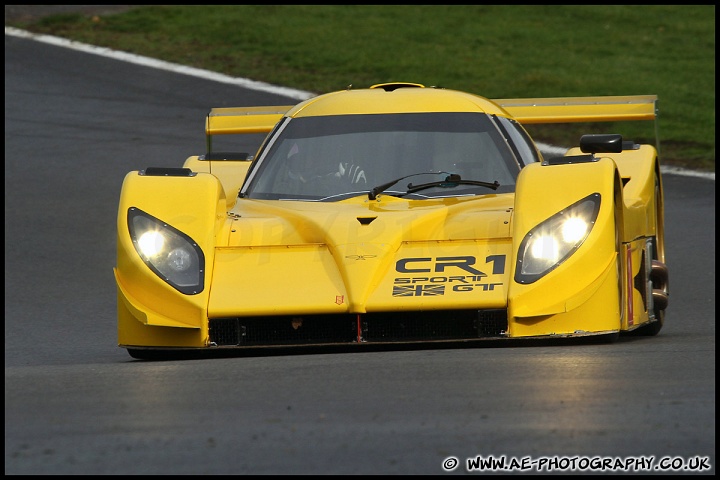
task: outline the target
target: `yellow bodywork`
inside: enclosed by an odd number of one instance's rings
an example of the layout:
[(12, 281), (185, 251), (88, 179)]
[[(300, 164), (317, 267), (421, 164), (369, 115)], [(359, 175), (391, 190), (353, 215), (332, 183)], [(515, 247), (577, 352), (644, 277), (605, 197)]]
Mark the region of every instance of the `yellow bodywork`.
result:
[[(251, 163), (247, 161), (207, 162), (194, 155), (184, 163), (195, 175), (172, 177), (129, 172), (123, 183), (117, 221), (118, 234), (117, 281), (119, 345), (126, 347), (208, 347), (208, 318), (254, 316), (422, 311), (457, 309), (507, 309), (507, 338), (569, 336), (612, 333), (632, 329), (650, 320), (642, 290), (631, 283), (641, 267), (647, 239), (659, 233), (656, 218), (662, 219), (662, 202), (657, 200), (659, 171), (655, 149), (645, 144), (637, 149), (610, 154), (600, 153), (597, 161), (567, 165), (530, 164), (521, 170), (514, 193), (415, 200), (379, 195), (375, 200), (363, 195), (336, 202), (277, 201), (236, 198)], [(323, 115), (362, 111), (381, 113), (440, 111), (480, 111), (532, 122), (654, 118), (655, 96), (632, 97), (489, 100), (466, 93), (420, 88), (406, 88), (390, 102), (384, 88), (336, 92), (288, 107), (253, 107), (212, 109), (206, 123), (206, 135), (269, 132), (283, 116)], [(514, 282), (518, 244), (533, 227), (593, 192), (603, 198), (595, 225), (578, 251), (550, 273), (530, 285)], [(195, 295), (182, 295), (146, 266), (128, 235), (128, 209), (137, 208), (187, 234), (205, 254), (204, 289)], [(619, 224), (620, 259), (616, 251), (616, 220)], [(578, 149), (571, 149), (566, 155), (582, 155)], [(428, 295), (410, 295), (421, 290)]]
[[(511, 247), (509, 224), (512, 210), (512, 196), (502, 195), (470, 200), (405, 201), (389, 196), (381, 196), (371, 202), (366, 195), (335, 204), (330, 203), (242, 201), (242, 213), (229, 222), (216, 251), (214, 286), (210, 296), (209, 313), (213, 317), (235, 316), (239, 310), (251, 315), (268, 314), (365, 312), (447, 308), (449, 298), (457, 309), (480, 303), (501, 308), (505, 304), (509, 270), (471, 281), (472, 268), (485, 272), (485, 258), (495, 255), (509, 255)], [(445, 286), (445, 296), (392, 297), (397, 288), (420, 284)], [(436, 257), (471, 257), (478, 260), (467, 270), (453, 265), (434, 273)], [(402, 274), (394, 270), (398, 260), (421, 259), (413, 262), (419, 272)], [(475, 293), (451, 290), (456, 285), (474, 286)], [(478, 292), (489, 283), (497, 284), (493, 290)], [(368, 224), (360, 223), (359, 218), (374, 219)]]

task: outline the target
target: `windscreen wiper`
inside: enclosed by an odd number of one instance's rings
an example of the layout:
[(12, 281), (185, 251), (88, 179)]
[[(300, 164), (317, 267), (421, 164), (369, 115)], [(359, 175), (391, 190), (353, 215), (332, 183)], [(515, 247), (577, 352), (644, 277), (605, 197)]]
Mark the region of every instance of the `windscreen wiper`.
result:
[(443, 180), (417, 185), (407, 184), (407, 192), (403, 192), (403, 195), (412, 193), (429, 188), (435, 187), (450, 188), (455, 187), (461, 184), (466, 185), (474, 185), (486, 187), (495, 190), (500, 186), (499, 181), (489, 182), (470, 180), (463, 180), (459, 174), (440, 171), (441, 172), (423, 172), (407, 175), (375, 187), (368, 192), (368, 199), (375, 200), (378, 195), (396, 183), (402, 180), (413, 176), (447, 174), (447, 177)]
[(486, 187), (495, 190), (500, 186), (499, 181), (490, 182), (470, 180), (463, 180), (459, 174), (450, 174), (443, 180), (416, 185), (408, 184), (406, 194), (417, 192), (426, 189), (434, 187), (449, 188), (453, 188), (459, 185), (474, 185)]
[[(446, 174), (450, 176), (453, 175), (448, 172), (440, 171), (436, 172), (420, 172), (400, 177), (388, 182), (373, 188), (368, 192), (368, 196), (370, 200), (375, 200), (378, 195), (383, 192), (396, 183), (404, 179), (415, 176), (424, 175), (435, 175)], [(412, 185), (408, 184), (408, 188)]]

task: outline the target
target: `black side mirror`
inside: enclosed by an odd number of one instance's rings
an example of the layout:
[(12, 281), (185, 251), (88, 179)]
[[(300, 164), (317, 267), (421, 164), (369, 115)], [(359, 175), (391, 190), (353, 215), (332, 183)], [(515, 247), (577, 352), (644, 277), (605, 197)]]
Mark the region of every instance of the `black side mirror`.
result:
[(622, 135), (618, 134), (589, 134), (587, 135), (583, 135), (580, 140), (580, 148), (583, 153), (621, 153), (623, 150), (623, 142)]

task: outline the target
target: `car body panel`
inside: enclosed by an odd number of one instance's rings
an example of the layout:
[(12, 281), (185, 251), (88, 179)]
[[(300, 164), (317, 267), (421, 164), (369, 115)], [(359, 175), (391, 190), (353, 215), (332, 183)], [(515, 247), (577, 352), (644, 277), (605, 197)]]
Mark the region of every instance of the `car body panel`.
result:
[[(615, 260), (613, 210), (613, 202), (602, 202), (598, 219), (589, 236), (577, 252), (540, 281), (527, 285), (512, 282), (510, 292), (510, 318), (523, 318), (519, 325), (534, 324), (533, 318), (556, 315), (555, 328), (560, 324), (566, 325), (559, 331), (553, 331), (554, 334), (567, 334), (575, 331), (618, 330), (620, 312), (609, 312), (605, 309), (594, 309), (583, 305), (602, 288), (608, 288), (608, 282), (618, 285), (612, 269)], [(602, 159), (596, 162), (573, 165), (544, 166), (539, 164), (529, 165), (522, 170), (518, 182), (513, 237), (517, 239), (523, 238), (538, 223), (578, 200), (592, 193), (599, 193), (602, 198), (612, 198), (614, 189), (613, 162), (607, 159)], [(569, 319), (560, 322), (565, 316)]]
[(251, 163), (249, 160), (239, 160), (217, 161), (213, 162), (201, 160), (199, 156), (191, 156), (184, 162), (183, 167), (188, 168), (195, 172), (212, 174), (220, 181), (223, 188), (223, 192), (226, 202), (226, 209), (230, 209), (237, 202), (237, 193), (244, 180)]
[[(486, 275), (476, 264), (485, 263), (483, 259), (497, 255), (509, 256), (511, 243), (509, 223), (512, 212), (512, 197), (505, 196), (406, 202), (390, 196), (381, 196), (374, 202), (360, 196), (337, 204), (302, 202), (284, 202), (252, 201), (244, 202), (242, 214), (232, 221), (226, 248), (218, 248), (214, 274), (214, 287), (210, 300), (210, 315), (225, 316), (244, 311), (260, 313), (272, 302), (274, 312), (309, 311), (363, 313), (372, 309), (403, 310), (413, 304), (432, 309), (447, 302), (416, 298), (408, 291), (404, 302), (402, 290), (410, 285), (431, 287), (435, 283), (435, 291), (445, 291), (445, 283), (480, 283)], [(497, 288), (484, 296), (493, 298), (487, 305), (504, 306), (506, 293)], [(462, 300), (466, 295), (454, 295), (458, 306), (473, 300)], [(438, 267), (429, 255), (445, 259)], [(259, 275), (247, 276), (246, 272), (263, 272)], [(446, 294), (462, 290), (447, 288)], [(510, 269), (500, 271), (507, 277)]]

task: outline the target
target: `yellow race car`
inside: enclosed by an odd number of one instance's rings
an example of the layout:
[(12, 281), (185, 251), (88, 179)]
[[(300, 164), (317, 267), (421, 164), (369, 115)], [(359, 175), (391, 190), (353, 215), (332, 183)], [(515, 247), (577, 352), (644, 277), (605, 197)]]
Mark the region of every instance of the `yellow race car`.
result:
[[(603, 341), (613, 340), (623, 333), (656, 335), (662, 327), (669, 294), (663, 223), (663, 188), (656, 147), (627, 141), (619, 134), (587, 134), (562, 157), (544, 158), (522, 124), (656, 119), (656, 96), (586, 97), (490, 100), (473, 94), (410, 83), (390, 83), (320, 95), (290, 107), (212, 108), (206, 120), (207, 154), (189, 157), (181, 168), (152, 168), (128, 173), (123, 182), (117, 221), (118, 342), (134, 358), (153, 358), (191, 349), (201, 351), (249, 347), (350, 345), (514, 339), (595, 337)], [(217, 149), (219, 142), (249, 134), (267, 135), (253, 155)]]

